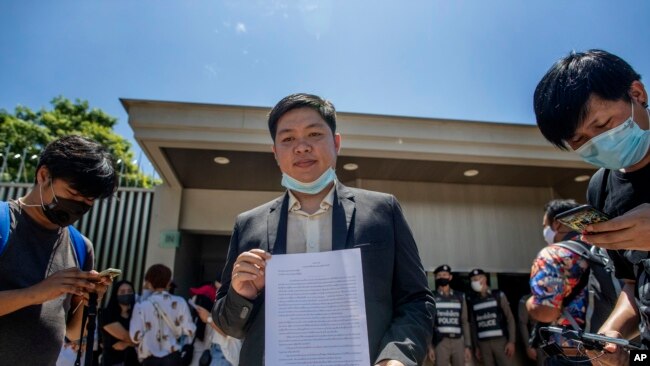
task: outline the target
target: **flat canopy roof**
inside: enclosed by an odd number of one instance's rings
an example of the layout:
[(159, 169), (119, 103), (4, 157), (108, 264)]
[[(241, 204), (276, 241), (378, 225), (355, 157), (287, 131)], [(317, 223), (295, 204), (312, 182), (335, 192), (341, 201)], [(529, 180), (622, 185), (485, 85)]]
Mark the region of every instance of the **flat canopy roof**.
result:
[[(361, 114), (337, 112), (337, 130), (342, 134), (342, 147), (337, 164), (337, 175), (342, 182), (365, 179), (515, 186), (550, 187), (563, 197), (584, 198), (587, 182), (576, 182), (574, 178), (581, 175), (592, 175), (595, 169), (582, 161), (572, 152), (560, 151), (543, 139), (536, 126), (498, 123)], [(270, 191), (280, 191), (280, 173), (271, 152), (272, 142), (267, 129), (266, 118), (269, 108), (125, 99), (121, 99), (136, 139), (166, 184), (179, 188), (222, 189)], [(466, 177), (463, 173), (471, 168), (480, 172), (474, 177)], [(223, 165), (215, 163), (215, 157), (226, 157), (230, 163)], [(346, 163), (355, 163), (359, 168), (351, 171), (342, 168)]]

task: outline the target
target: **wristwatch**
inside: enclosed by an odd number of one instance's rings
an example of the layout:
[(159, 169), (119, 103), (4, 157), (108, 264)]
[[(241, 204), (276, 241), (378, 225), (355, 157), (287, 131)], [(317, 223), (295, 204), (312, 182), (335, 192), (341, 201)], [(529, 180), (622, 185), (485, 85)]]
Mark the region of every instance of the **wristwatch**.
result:
[(207, 323), (212, 323), (214, 322), (212, 316), (208, 316), (207, 319)]

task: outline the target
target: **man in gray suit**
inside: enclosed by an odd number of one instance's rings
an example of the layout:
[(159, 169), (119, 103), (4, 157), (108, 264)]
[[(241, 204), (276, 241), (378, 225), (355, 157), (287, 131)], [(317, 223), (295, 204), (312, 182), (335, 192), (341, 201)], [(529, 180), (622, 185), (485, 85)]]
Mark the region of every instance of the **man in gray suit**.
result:
[(412, 234), (395, 197), (391, 195), (346, 187), (336, 180), (335, 167), (342, 137), (336, 131), (336, 116), (334, 107), (330, 102), (310, 94), (293, 94), (282, 99), (270, 112), (268, 122), (273, 142), (273, 152), (283, 176), (282, 185), (288, 189), (282, 197), (239, 215), (233, 231), (226, 265), (222, 276), (223, 282), (213, 314), (214, 319), (219, 327), (229, 335), (244, 339), (240, 357), (240, 365), (264, 365), (264, 308), (265, 264), (272, 254), (302, 253), (357, 248), (361, 250), (370, 359), (374, 364), (384, 366), (418, 365), (423, 362), (431, 337), (433, 300)]

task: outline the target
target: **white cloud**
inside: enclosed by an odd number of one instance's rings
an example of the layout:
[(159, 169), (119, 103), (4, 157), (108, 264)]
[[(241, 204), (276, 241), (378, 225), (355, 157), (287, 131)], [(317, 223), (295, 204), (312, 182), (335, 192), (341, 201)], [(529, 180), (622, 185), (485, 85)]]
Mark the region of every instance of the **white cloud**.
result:
[(239, 21), (236, 25), (236, 32), (240, 34), (242, 33), (246, 33), (247, 32), (246, 25), (244, 23), (240, 22)]
[(319, 5), (315, 3), (308, 2), (302, 1), (298, 6), (299, 10), (303, 12), (311, 12), (315, 11), (319, 9)]
[(287, 16), (286, 11), (289, 7), (288, 3), (284, 0), (271, 0), (273, 1), (265, 0), (260, 0), (256, 5), (264, 10), (262, 14), (264, 17), (274, 16), (279, 13), (286, 18)]
[(216, 77), (217, 75), (217, 71), (214, 65), (215, 64), (207, 64), (203, 66), (205, 67), (204, 68), (207, 72), (209, 77), (212, 78)]

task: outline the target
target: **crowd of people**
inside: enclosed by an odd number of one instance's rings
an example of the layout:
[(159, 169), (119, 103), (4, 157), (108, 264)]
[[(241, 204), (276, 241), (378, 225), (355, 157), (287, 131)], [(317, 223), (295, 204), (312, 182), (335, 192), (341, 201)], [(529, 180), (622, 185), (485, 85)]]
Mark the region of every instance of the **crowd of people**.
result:
[[(0, 204), (0, 365), (53, 365), (71, 351), (96, 349), (103, 365), (263, 365), (265, 344), (264, 297), (266, 265), (271, 256), (359, 248), (361, 255), (370, 363), (381, 366), (422, 365), (426, 358), (438, 365), (460, 365), (475, 358), (485, 365), (511, 365), (518, 331), (526, 341), (526, 355), (544, 365), (584, 364), (627, 365), (630, 351), (609, 341), (602, 350), (586, 350), (579, 341), (556, 333), (544, 336), (542, 330), (551, 326), (600, 334), (619, 339), (637, 339), (646, 349), (650, 344), (650, 241), (650, 122), (648, 95), (639, 75), (622, 59), (601, 49), (571, 54), (556, 62), (540, 81), (534, 95), (534, 111), (541, 134), (559, 149), (571, 149), (587, 162), (601, 168), (592, 176), (586, 196), (589, 204), (610, 217), (609, 221), (587, 224), (581, 232), (563, 224), (558, 215), (579, 205), (573, 200), (551, 200), (544, 209), (542, 233), (548, 245), (531, 261), (530, 294), (520, 300), (517, 326), (504, 292), (489, 287), (487, 274), (479, 267), (468, 273), (472, 289), (466, 294), (451, 288), (452, 268), (446, 264), (435, 269), (436, 289), (430, 290), (414, 238), (397, 200), (393, 195), (347, 187), (337, 180), (335, 166), (341, 144), (333, 103), (311, 94), (291, 94), (272, 108), (268, 119), (273, 151), (286, 192), (279, 198), (237, 216), (221, 284), (209, 282), (190, 289), (191, 300), (172, 294), (172, 270), (160, 263), (147, 268), (142, 294), (137, 297), (134, 285), (125, 279), (115, 283), (93, 269), (94, 257), (92, 243), (71, 226), (99, 200), (113, 196), (118, 180), (114, 159), (102, 145), (81, 136), (67, 136), (50, 143), (40, 155), (33, 188), (23, 197)], [(84, 331), (85, 314), (94, 314), (93, 304), (108, 295), (107, 304), (98, 317), (97, 343), (83, 342), (96, 334)]]
[[(146, 272), (141, 294), (137, 295), (132, 283), (126, 280), (117, 281), (112, 285), (107, 305), (100, 310), (97, 322), (99, 327), (95, 337), (92, 366), (180, 365), (203, 366), (227, 366), (238, 365), (240, 341), (227, 335), (215, 325), (210, 313), (216, 299), (216, 293), (221, 284), (217, 281), (208, 282), (188, 290), (191, 296), (188, 300), (174, 294), (174, 284), (172, 280), (172, 271), (164, 264), (154, 264)], [(83, 338), (81, 344), (66, 339), (56, 362), (56, 366), (73, 366), (78, 352), (81, 348), (82, 361), (85, 360), (86, 346)]]

